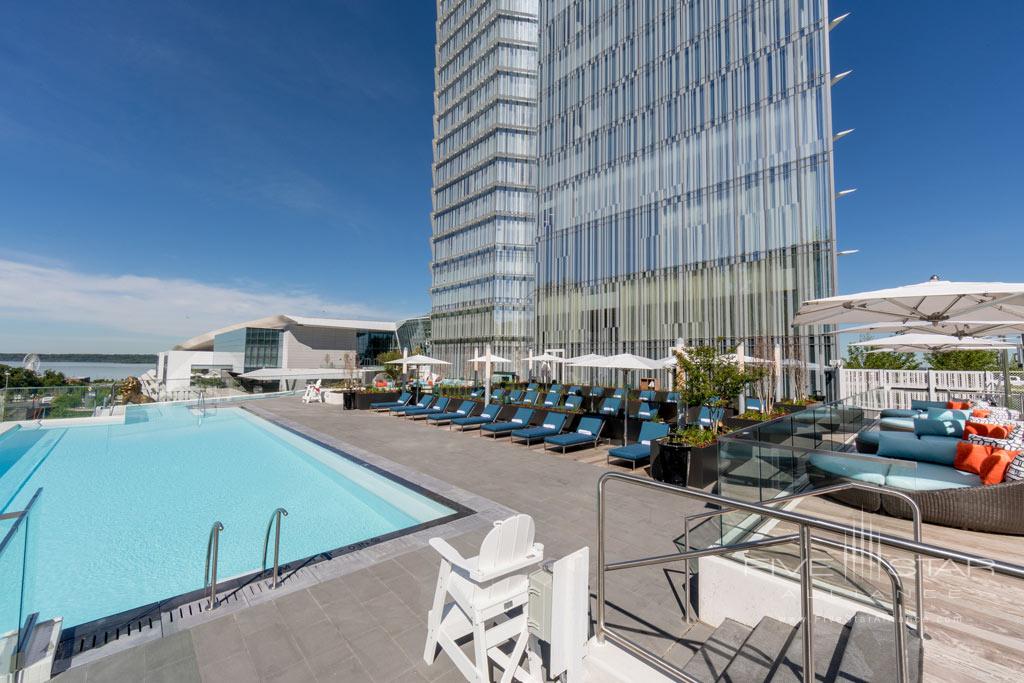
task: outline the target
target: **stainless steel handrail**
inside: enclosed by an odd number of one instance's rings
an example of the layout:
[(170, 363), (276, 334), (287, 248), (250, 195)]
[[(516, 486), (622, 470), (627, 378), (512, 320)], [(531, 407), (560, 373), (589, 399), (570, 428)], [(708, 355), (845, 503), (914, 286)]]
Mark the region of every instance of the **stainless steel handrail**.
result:
[[(871, 484), (850, 481), (839, 483), (816, 489), (762, 501), (760, 505), (771, 505), (815, 497), (852, 489), (867, 491), (899, 498), (908, 504), (912, 512), (913, 532), (915, 542), (922, 542), (922, 515), (919, 505), (906, 493)], [(924, 590), (922, 566), (922, 558), (920, 554), (915, 553), (915, 605), (916, 613), (915, 628), (919, 637), (924, 638)], [(689, 532), (693, 521), (712, 518), (734, 511), (734, 507), (697, 513), (684, 517), (684, 547), (689, 550)], [(692, 621), (690, 614), (690, 589), (691, 569), (688, 562), (685, 567), (685, 578), (684, 593), (687, 624)]]
[(287, 509), (280, 507), (273, 512), (267, 525), (263, 547), (262, 565), (262, 570), (266, 572), (266, 561), (271, 527), (276, 524), (274, 551), (274, 560), (272, 576), (272, 588), (276, 589), (278, 585), (279, 569), (279, 549), (281, 525), (281, 517), (288, 515)]
[[(807, 624), (813, 617), (813, 586), (809, 584), (810, 564), (809, 545), (813, 542), (822, 542), (883, 561), (880, 556), (827, 539), (814, 539), (810, 532), (816, 530), (862, 538), (869, 542), (935, 558), (984, 568), (997, 574), (1024, 579), (1024, 566), (1009, 563), (854, 527), (798, 513), (735, 500), (700, 490), (675, 486), (620, 473), (610, 472), (601, 476), (598, 483), (598, 588), (595, 634), (599, 643), (608, 639), (661, 668), (688, 681), (694, 680), (676, 667), (664, 661), (630, 640), (609, 630), (605, 618), (605, 572), (607, 567), (605, 549), (605, 488), (610, 480), (621, 480), (634, 485), (722, 506), (776, 518), (797, 525), (801, 530), (801, 551), (803, 562), (801, 581), (805, 645), (803, 679), (808, 683), (814, 680), (812, 649), (813, 627)], [(895, 612), (902, 610), (902, 582), (893, 581)], [(906, 662), (905, 639), (896, 637), (897, 656)], [(664, 562), (692, 558), (687, 552), (661, 558)], [(720, 547), (698, 552), (710, 554), (733, 552), (732, 547)], [(894, 569), (886, 563), (881, 563), (892, 581)], [(894, 616), (894, 621), (899, 623), (901, 616)], [(905, 681), (906, 669), (904, 665), (902, 672)]]
[[(19, 591), (18, 609), (19, 619), (17, 626), (17, 639), (10, 661), (10, 668), (14, 674), (22, 669), (25, 661), (25, 656), (31, 634), (38, 617), (38, 613), (31, 613), (25, 620), (24, 624), (20, 623), (20, 617), (24, 608), (25, 598), (25, 583), (23, 578)], [(0, 558), (14, 538), (22, 523), (26, 521), (43, 490), (41, 486), (35, 492), (22, 510), (6, 513), (0, 516), (0, 520), (13, 520), (0, 542)], [(28, 550), (28, 540), (27, 535), (22, 550), (22, 563), (23, 571), (27, 561), (25, 554)]]
[(217, 605), (217, 571), (219, 551), (219, 534), (224, 528), (223, 524), (219, 521), (215, 521), (212, 526), (209, 534), (206, 555), (206, 560), (204, 574), (204, 588), (209, 586), (209, 609), (215, 609)]

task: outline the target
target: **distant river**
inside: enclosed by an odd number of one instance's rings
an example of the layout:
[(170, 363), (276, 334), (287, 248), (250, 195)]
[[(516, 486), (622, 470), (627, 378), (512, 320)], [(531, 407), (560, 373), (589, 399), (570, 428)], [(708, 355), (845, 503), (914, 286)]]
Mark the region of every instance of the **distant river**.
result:
[[(66, 376), (74, 378), (85, 377), (96, 379), (122, 379), (129, 376), (138, 376), (151, 369), (155, 369), (155, 365), (146, 364), (87, 362), (53, 362), (41, 361), (39, 371), (52, 370), (64, 373)], [(14, 367), (21, 367), (21, 361), (0, 361), (0, 364), (5, 364)]]

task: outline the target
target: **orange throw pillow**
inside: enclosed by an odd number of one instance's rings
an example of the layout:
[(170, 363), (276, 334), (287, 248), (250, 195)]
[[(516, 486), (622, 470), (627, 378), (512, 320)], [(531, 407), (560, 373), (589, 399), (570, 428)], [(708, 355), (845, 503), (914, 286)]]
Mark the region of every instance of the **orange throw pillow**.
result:
[(992, 485), (1002, 483), (1004, 480), (1006, 470), (1020, 452), (1016, 451), (1008, 451), (1000, 449), (995, 449), (992, 454), (984, 463), (981, 478), (984, 485)]
[(991, 413), (987, 410), (979, 409), (974, 409), (971, 414), (972, 417), (983, 418), (988, 418)]
[(966, 401), (948, 401), (946, 405), (947, 409), (963, 410), (967, 410), (971, 408), (971, 403)]
[(969, 472), (981, 476), (985, 463), (992, 455), (993, 451), (993, 447), (980, 444), (976, 444), (966, 441), (961, 441), (957, 446), (957, 451), (954, 462), (954, 467), (959, 470)]
[(963, 439), (966, 440), (971, 435), (976, 435), (995, 439), (1004, 440), (1008, 438), (1013, 429), (1013, 425), (1002, 425), (968, 422), (964, 426)]

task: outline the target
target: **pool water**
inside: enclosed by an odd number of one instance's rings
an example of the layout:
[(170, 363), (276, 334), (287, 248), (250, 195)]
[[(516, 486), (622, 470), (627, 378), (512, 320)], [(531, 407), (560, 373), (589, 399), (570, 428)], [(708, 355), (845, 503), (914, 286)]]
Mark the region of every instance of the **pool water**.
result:
[[(266, 525), (276, 507), (289, 511), (282, 523), (281, 562), (292, 561), (448, 516), (455, 511), (351, 460), (238, 408), (219, 407), (202, 418), (186, 406), (131, 407), (123, 425), (22, 429), (0, 435), (0, 511), (21, 509), (41, 486), (43, 491), (31, 512), (31, 541), (27, 567), (32, 580), (25, 607), (45, 618), (61, 615), (66, 628), (202, 588), (207, 538), (213, 522), (222, 521), (218, 577), (223, 579), (260, 569)], [(0, 575), (0, 585), (12, 585)]]

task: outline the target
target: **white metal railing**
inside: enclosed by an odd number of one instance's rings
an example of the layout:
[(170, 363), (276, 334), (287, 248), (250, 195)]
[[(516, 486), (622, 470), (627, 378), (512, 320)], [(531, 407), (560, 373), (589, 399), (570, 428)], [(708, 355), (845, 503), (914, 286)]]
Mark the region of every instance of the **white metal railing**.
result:
[(878, 388), (924, 392), (923, 398), (938, 400), (950, 392), (984, 393), (994, 384), (1001, 381), (1001, 373), (977, 371), (894, 370), (841, 369), (840, 385), (841, 399)]

